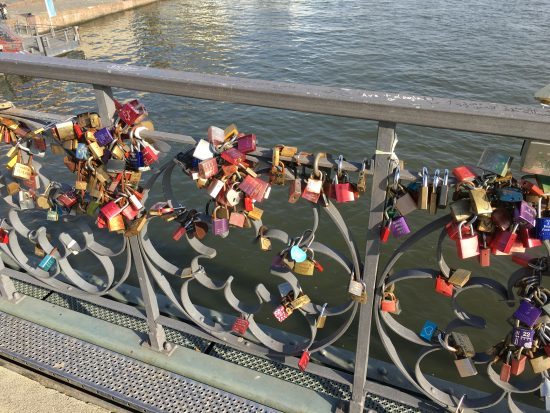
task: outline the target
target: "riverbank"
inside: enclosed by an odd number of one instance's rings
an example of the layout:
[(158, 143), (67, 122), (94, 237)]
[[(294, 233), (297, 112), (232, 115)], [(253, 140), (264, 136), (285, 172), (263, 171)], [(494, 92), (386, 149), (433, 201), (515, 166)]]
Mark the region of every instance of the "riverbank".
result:
[(84, 22), (115, 13), (128, 10), (157, 2), (158, 0), (87, 0), (84, 7), (82, 1), (76, 0), (56, 0), (55, 4), (57, 15), (50, 20), (45, 7), (43, 0), (25, 0), (21, 1), (7, 1), (10, 24), (11, 23), (19, 22), (37, 26), (50, 25), (66, 27), (80, 24)]

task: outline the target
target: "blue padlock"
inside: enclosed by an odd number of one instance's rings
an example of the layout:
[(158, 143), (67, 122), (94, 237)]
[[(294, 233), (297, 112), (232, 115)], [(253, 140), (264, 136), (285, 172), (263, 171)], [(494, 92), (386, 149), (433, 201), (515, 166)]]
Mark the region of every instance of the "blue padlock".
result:
[(520, 188), (510, 187), (502, 188), (497, 189), (496, 193), (499, 200), (505, 202), (519, 202), (523, 201), (523, 194)]
[(86, 144), (84, 143), (78, 143), (75, 154), (76, 158), (80, 160), (84, 160), (88, 159), (88, 148)]
[[(50, 254), (48, 254), (42, 259), (38, 265), (39, 268), (45, 271), (49, 271), (56, 262), (56, 259)], [(52, 252), (53, 254), (53, 249)]]
[(106, 146), (110, 144), (114, 139), (109, 129), (107, 128), (104, 128), (97, 130), (94, 134), (97, 143), (101, 146)]
[(437, 330), (438, 329), (437, 324), (431, 321), (427, 320), (423, 326), (421, 331), (420, 333), (420, 337), (429, 342), (431, 342), (433, 336)]
[(138, 170), (144, 166), (143, 159), (143, 154), (140, 152), (132, 152), (128, 158), (127, 157), (127, 162), (129, 169), (136, 170)]
[(296, 245), (290, 248), (290, 255), (293, 260), (298, 263), (304, 262), (307, 258), (307, 253), (298, 246)]
[(539, 199), (537, 215), (535, 227), (535, 233), (537, 238), (544, 241), (546, 240), (550, 240), (550, 217), (542, 217), (541, 211), (542, 207), (542, 199), (543, 198)]

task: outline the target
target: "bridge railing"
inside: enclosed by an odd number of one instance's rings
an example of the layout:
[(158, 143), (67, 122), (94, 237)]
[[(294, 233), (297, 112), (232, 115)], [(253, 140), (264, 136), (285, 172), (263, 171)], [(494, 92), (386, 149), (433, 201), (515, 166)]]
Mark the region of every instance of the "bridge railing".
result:
[[(258, 311), (263, 303), (275, 303), (281, 299), (260, 284), (255, 289), (260, 302), (253, 308), (240, 301), (231, 290), (231, 279), (221, 283), (209, 277), (205, 269), (196, 258), (189, 267), (166, 261), (147, 236), (147, 227), (138, 236), (127, 239), (120, 250), (91, 247), (93, 253), (111, 259), (127, 253), (137, 274), (148, 323), (151, 348), (168, 353), (172, 350), (163, 331), (163, 324), (202, 335), (207, 334), (249, 352), (298, 355), (305, 350), (315, 352), (335, 342), (348, 328), (358, 312), (359, 323), (352, 386), (353, 391), (349, 412), (362, 412), (365, 399), (367, 369), (374, 309), (378, 309), (380, 298), (379, 283), (380, 231), (384, 218), (387, 183), (394, 166), (394, 151), (397, 124), (403, 124), (504, 136), (514, 138), (550, 141), (550, 113), (540, 108), (427, 97), (404, 93), (392, 93), (305, 85), (191, 73), (90, 61), (85, 64), (77, 60), (47, 58), (35, 56), (14, 56), (0, 55), (0, 72), (34, 77), (89, 84), (93, 86), (100, 116), (104, 121), (112, 122), (116, 113), (112, 87), (116, 88), (281, 109), (379, 121), (375, 157), (367, 172), (371, 179), (368, 223), (365, 228), (366, 248), (362, 259), (339, 211), (331, 202), (328, 207), (313, 207), (315, 228), (319, 220), (319, 213), (325, 212), (336, 225), (349, 250), (346, 258), (342, 258), (317, 240), (310, 247), (337, 260), (346, 271), (366, 287), (366, 303), (361, 305), (353, 301), (325, 310), (327, 316), (348, 314), (342, 326), (327, 338), (316, 340), (316, 322), (323, 306), (316, 303), (307, 304), (300, 310), (311, 326), (311, 337), (297, 344), (269, 337), (251, 316), (248, 321), (255, 340), (244, 342), (219, 323), (208, 321), (189, 293), (189, 282), (194, 281), (211, 290), (224, 290), (225, 299), (235, 311), (252, 315)], [(25, 271), (4, 269), (3, 274), (87, 299), (132, 315), (137, 309), (101, 297), (117, 288), (119, 280), (110, 277), (110, 282), (102, 288), (82, 280), (69, 264), (63, 268), (70, 282), (62, 283), (33, 268), (21, 254), (10, 253)], [(457, 408), (458, 398), (449, 394), (427, 390), (430, 384), (410, 376), (410, 370), (396, 363), (419, 390), (447, 408)], [(156, 297), (155, 284), (193, 325), (165, 317), (160, 313)], [(149, 185), (162, 181), (164, 194), (171, 202), (181, 201), (170, 187), (170, 177), (178, 163), (170, 162), (155, 173)], [(10, 220), (16, 231), (24, 236), (34, 236), (47, 251), (53, 247), (43, 230), (31, 232), (12, 210)], [(189, 136), (155, 131), (144, 131), (141, 136), (155, 140), (194, 145), (197, 141)], [(61, 121), (63, 116), (13, 109), (5, 113), (19, 119), (32, 119), (38, 122)], [(481, 408), (494, 405), (518, 389), (504, 386), (492, 396), (465, 405), (472, 408)], [(201, 260), (214, 257), (216, 251), (193, 238), (189, 244), (199, 255)], [(275, 271), (297, 294), (300, 290), (299, 281), (292, 273)], [(259, 148), (248, 155), (257, 159), (272, 160), (271, 149)], [(291, 236), (281, 231), (272, 230), (266, 234), (286, 244)], [(178, 294), (170, 282), (169, 276), (180, 276), (185, 280)], [(361, 169), (361, 162), (344, 162), (341, 168), (355, 173)], [(337, 169), (336, 160), (320, 159), (320, 168)], [(299, 160), (301, 165), (311, 166), (315, 162), (313, 156), (304, 155)], [(419, 175), (412, 171), (402, 171), (402, 179), (414, 181)], [(82, 229), (84, 235), (93, 237), (89, 229)], [(67, 284), (78, 286), (68, 292)], [(385, 344), (391, 355), (391, 342)], [(283, 162), (294, 159), (282, 157)]]

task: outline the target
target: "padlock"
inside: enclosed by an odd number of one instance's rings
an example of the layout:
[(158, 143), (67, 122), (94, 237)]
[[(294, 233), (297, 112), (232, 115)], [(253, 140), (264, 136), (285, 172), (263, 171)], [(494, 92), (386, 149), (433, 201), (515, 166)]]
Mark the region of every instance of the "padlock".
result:
[(515, 224), (511, 231), (502, 231), (497, 233), (493, 241), (492, 245), (492, 249), (503, 252), (505, 254), (509, 254), (517, 238), (517, 234), (516, 232), (519, 224)]
[(531, 228), (535, 226), (536, 222), (537, 212), (535, 208), (534, 208), (526, 202), (522, 200), (519, 205), (519, 206), (515, 208), (514, 213), (514, 218), (517, 223), (522, 223)]
[(359, 281), (354, 279), (353, 274), (348, 287), (348, 292), (352, 300), (357, 302), (361, 304), (365, 304), (367, 300), (367, 296), (366, 287), (365, 283)]
[[(458, 239), (459, 223), (452, 221), (447, 224), (446, 223), (445, 229), (450, 239), (454, 240)], [(461, 226), (462, 235), (469, 235), (470, 233), (470, 229), (471, 227), (467, 225), (462, 225), (464, 226)], [(467, 221), (462, 221), (465, 222)]]
[(47, 272), (56, 264), (56, 260), (54, 256), (53, 257), (54, 252), (55, 254), (56, 248), (55, 248), (41, 260), (38, 265), (39, 268)]
[(302, 181), (301, 177), (296, 179), (290, 182), (289, 187), (289, 195), (288, 202), (293, 204), (297, 202), (300, 198), (302, 193)]
[[(307, 257), (303, 260), (299, 261), (295, 259), (295, 264), (293, 270), (296, 274), (307, 276), (313, 275), (315, 268), (314, 251), (308, 248), (305, 253)], [(307, 252), (311, 253), (310, 257), (307, 256)]]
[(474, 361), (468, 357), (457, 357), (454, 361), (456, 367), (459, 374), (462, 378), (474, 376), (478, 374)]
[(436, 214), (438, 207), (439, 188), (440, 176), (440, 169), (435, 169), (432, 183), (429, 188), (428, 203), (428, 207), (430, 214)]
[(469, 280), (471, 275), (471, 271), (459, 268), (459, 269), (453, 271), (448, 281), (451, 284), (458, 287), (464, 287), (464, 286)]
[(431, 342), (434, 335), (437, 331), (438, 329), (437, 324), (429, 320), (427, 320), (422, 327), (422, 328), (419, 334), (421, 338), (422, 338), (426, 341)]
[(235, 124), (231, 124), (225, 128), (224, 131), (224, 137), (225, 141), (232, 139), (234, 137), (238, 136), (239, 133)]
[(3, 244), (8, 244), (9, 242), (9, 232), (5, 229), (0, 227), (0, 243)]
[(487, 214), (491, 214), (493, 210), (485, 189), (481, 188), (476, 188), (469, 191), (470, 198), (471, 200), (471, 204), (472, 208), (476, 215)]
[(485, 149), (480, 158), (477, 165), (478, 167), (487, 171), (492, 172), (502, 177), (507, 175), (511, 165), (513, 158), (508, 155), (508, 154), (496, 151), (493, 149)]
[(491, 218), (494, 224), (498, 229), (502, 231), (506, 231), (511, 226), (512, 222), (512, 218), (510, 212), (505, 208), (501, 207), (497, 207), (492, 213)]
[(193, 157), (203, 161), (214, 157), (214, 154), (211, 149), (210, 143), (206, 140), (200, 139), (197, 144), (193, 153)]
[(109, 202), (100, 208), (100, 213), (107, 219), (105, 220), (109, 220), (120, 214), (122, 210), (118, 204), (116, 203), (120, 201), (120, 197), (118, 200), (112, 201)]
[(13, 169), (17, 163), (18, 161), (18, 156), (15, 156), (9, 160), (6, 164), (6, 168), (9, 169)]
[(495, 226), (492, 220), (491, 216), (479, 215), (477, 219), (477, 230), (480, 232), (489, 233), (493, 233), (495, 230)]
[(264, 200), (266, 192), (270, 187), (269, 183), (266, 182), (259, 178), (257, 178), (247, 175), (244, 179), (239, 185), (239, 189), (255, 201), (257, 202), (261, 202)]
[(159, 156), (159, 151), (155, 149), (152, 145), (145, 141), (141, 141), (141, 152), (143, 157), (143, 161), (145, 166), (148, 166), (152, 164), (158, 160)]
[(75, 154), (76, 158), (80, 160), (86, 160), (88, 157), (88, 148), (86, 144), (82, 143), (78, 143), (77, 146)]
[(538, 356), (540, 357), (534, 357), (529, 360), (534, 373), (537, 374), (542, 373), (550, 369), (550, 357), (542, 356)]
[(526, 179), (522, 179), (520, 182), (521, 187), (525, 193), (529, 195), (533, 195), (537, 197), (542, 197), (544, 195), (544, 191), (538, 186), (531, 182)]
[(505, 382), (509, 382), (511, 375), (511, 352), (510, 350), (507, 354), (506, 360), (503, 360), (503, 363), (500, 371), (500, 375), (499, 376), (501, 381)]
[(395, 313), (397, 313), (399, 309), (399, 301), (395, 295), (394, 293), (388, 292), (384, 292), (381, 302), (380, 310), (384, 312)]
[(324, 328), (326, 321), (327, 317), (326, 315), (326, 311), (327, 303), (324, 303), (322, 307), (316, 322), (316, 328), (319, 329)]
[(451, 297), (453, 296), (454, 288), (454, 286), (448, 282), (445, 278), (441, 276), (437, 276), (436, 278), (435, 285), (435, 291), (443, 295)]
[[(23, 163), (18, 160), (13, 167), (12, 176), (16, 178), (25, 179), (25, 180), (30, 178), (33, 172), (32, 163), (32, 156), (33, 155), (29, 156), (28, 163), (26, 164)], [(18, 155), (19, 160), (20, 159), (20, 155)]]
[[(517, 326), (513, 329), (512, 336), (512, 344), (519, 347), (523, 347), (527, 349), (532, 348), (534, 337), (534, 330)], [(519, 324), (519, 321), (516, 323)]]
[(100, 118), (98, 114), (94, 112), (88, 112), (82, 113), (77, 115), (77, 122), (80, 127), (87, 129), (97, 129), (101, 128), (101, 122)]
[(540, 175), (550, 175), (550, 143), (546, 142), (531, 140), (525, 140), (522, 147), (521, 154), (521, 171), (523, 172)]
[(172, 237), (173, 240), (177, 241), (181, 239), (186, 233), (187, 232), (185, 226), (181, 225), (179, 225), (177, 229), (173, 232)]
[(235, 183), (226, 191), (224, 195), (225, 199), (225, 203), (229, 206), (230, 206), (234, 207), (240, 203), (243, 197), (243, 193), (235, 188), (237, 184), (238, 183)]
[(94, 159), (98, 160), (102, 160), (101, 159), (104, 153), (104, 149), (96, 142), (94, 142), (88, 141), (88, 148)]
[(302, 193), (302, 198), (314, 203), (317, 203), (321, 195), (322, 188), (323, 182), (323, 174), (320, 172), (318, 176), (311, 175), (308, 179), (305, 187)]
[(123, 216), (119, 214), (109, 219), (107, 219), (107, 226), (109, 231), (112, 232), (122, 231), (126, 229), (124, 221)]
[(218, 173), (218, 167), (217, 160), (216, 158), (212, 158), (200, 162), (198, 167), (199, 173), (200, 178), (208, 179), (214, 176)]
[(298, 365), (299, 369), (303, 372), (305, 371), (309, 363), (310, 357), (310, 355), (308, 351), (306, 349), (302, 354), (299, 360)]
[(283, 162), (280, 161), (272, 167), (270, 171), (270, 183), (274, 185), (285, 185), (285, 167)]
[(340, 203), (349, 202), (355, 201), (355, 198), (352, 186), (347, 180), (347, 175), (343, 173), (344, 182), (339, 182), (336, 174), (335, 177), (336, 181), (334, 185), (334, 190), (336, 202)]
[(241, 315), (240, 317), (236, 318), (231, 328), (231, 331), (236, 333), (240, 335), (244, 335), (246, 332), (249, 326), (249, 322), (245, 317)]
[(21, 189), (20, 185), (16, 182), (9, 182), (6, 186), (7, 193), (10, 195), (14, 195), (18, 193)]
[(103, 147), (110, 145), (114, 138), (113, 137), (109, 129), (107, 127), (96, 130), (94, 134), (95, 139), (98, 144), (99, 145)]
[(422, 171), (422, 184), (419, 191), (418, 204), (418, 209), (423, 210), (428, 210), (429, 192), (428, 183), (429, 173), (427, 168), (423, 166)]
[(31, 194), (27, 191), (20, 190), (17, 195), (18, 205), (19, 203), (19, 208), (22, 210), (26, 210), (33, 209), (35, 206), (34, 200)]
[(278, 320), (276, 321), (282, 322), (289, 317), (292, 313), (292, 309), (288, 308), (286, 308), (282, 305), (281, 305), (277, 307), (276, 308), (273, 312), (274, 317)]
[(248, 218), (249, 218), (256, 221), (261, 220), (261, 219), (263, 215), (263, 210), (255, 206), (254, 206), (252, 210), (247, 213)]
[(245, 155), (241, 152), (235, 148), (229, 148), (221, 153), (221, 158), (223, 159), (230, 164), (234, 165), (238, 165), (242, 164), (245, 160)]
[(470, 201), (467, 199), (461, 199), (452, 203), (450, 207), (451, 209), (451, 214), (455, 222), (459, 222), (464, 221), (469, 219), (472, 214), (470, 210)]
[(214, 126), (210, 126), (208, 129), (208, 141), (216, 147), (217, 147), (223, 144), (225, 140), (225, 137), (223, 129)]
[(251, 197), (245, 196), (243, 199), (243, 206), (245, 211), (249, 212), (253, 210), (254, 208), (254, 203)]
[(54, 209), (52, 208), (48, 210), (47, 215), (46, 217), (48, 221), (53, 221), (55, 222), (59, 220), (59, 214), (57, 208)]
[(550, 217), (542, 217), (542, 199), (540, 199), (538, 204), (538, 208), (535, 229), (536, 237), (541, 240), (544, 241), (550, 240)]
[(469, 181), (473, 181), (476, 177), (477, 175), (470, 170), (467, 166), (461, 166), (454, 168), (452, 171), (453, 177), (454, 175), (458, 182)]
[(511, 374), (516, 376), (520, 375), (524, 372), (526, 364), (527, 357), (526, 356), (521, 354), (522, 349), (518, 350), (518, 354), (513, 357), (512, 356), (511, 365)]
[(237, 148), (239, 152), (246, 154), (250, 152), (252, 152), (256, 150), (256, 135), (254, 134), (250, 134), (239, 137), (237, 140)]
[(76, 193), (72, 190), (60, 194), (60, 195), (55, 198), (56, 202), (63, 206), (67, 208), (70, 208), (75, 205), (78, 201), (78, 197)]
[(147, 221), (147, 217), (148, 216), (144, 215), (139, 218), (131, 223), (130, 227), (124, 232), (124, 236), (127, 237), (137, 236), (145, 226), (145, 225)]
[(60, 123), (59, 123), (55, 125), (55, 129), (54, 129), (60, 141), (64, 141), (73, 140), (77, 138), (75, 134), (74, 126), (72, 121), (68, 121)]
[(140, 209), (135, 208), (129, 201), (125, 206), (121, 208), (121, 214), (130, 221), (134, 220), (137, 216), (139, 213)]
[(407, 223), (405, 217), (401, 216), (397, 217), (394, 217), (391, 221), (391, 223), (389, 227), (392, 235), (393, 237), (398, 238), (407, 235), (411, 232)]
[(519, 228), (518, 235), (521, 241), (524, 248), (533, 248), (538, 247), (542, 245), (542, 241), (536, 237), (536, 233), (535, 228), (530, 228), (526, 226), (520, 226)]
[(487, 237), (484, 232), (480, 234), (482, 241), (480, 247), (479, 263), (481, 267), (489, 267), (490, 265), (491, 248), (488, 247), (487, 241)]
[(213, 198), (217, 198), (220, 193), (225, 186), (225, 182), (221, 180), (215, 179), (213, 179), (207, 189), (207, 193)]
[[(364, 159), (362, 163), (361, 168), (358, 175), (358, 178), (356, 186), (358, 191), (362, 193), (366, 192), (367, 178), (367, 159)], [(416, 210), (416, 206), (415, 204), (415, 208)]]
[(513, 317), (530, 328), (532, 328), (541, 314), (542, 310), (529, 301), (525, 299), (520, 302), (519, 308), (514, 312)]
[(462, 227), (466, 222), (464, 221), (459, 224), (458, 235), (458, 239), (455, 240), (457, 248), (457, 252), (460, 259), (465, 259), (479, 255), (479, 241), (477, 236), (474, 231), (472, 226), (470, 224), (470, 235), (462, 235)]
[(523, 194), (520, 188), (512, 187), (504, 187), (496, 189), (496, 195), (499, 200), (503, 202), (515, 203), (523, 201)]
[(229, 225), (231, 225), (242, 228), (244, 225), (246, 218), (244, 214), (236, 212), (231, 212), (229, 220)]
[(115, 100), (115, 104), (117, 107), (117, 112), (119, 117), (126, 125), (131, 126), (140, 121), (147, 113), (145, 108), (139, 101), (134, 99), (125, 103), (121, 105)]
[[(229, 233), (229, 229), (228, 212), (227, 208), (223, 208), (219, 206), (214, 209), (212, 216), (212, 230), (215, 236), (226, 237)], [(217, 214), (220, 210), (219, 215)]]

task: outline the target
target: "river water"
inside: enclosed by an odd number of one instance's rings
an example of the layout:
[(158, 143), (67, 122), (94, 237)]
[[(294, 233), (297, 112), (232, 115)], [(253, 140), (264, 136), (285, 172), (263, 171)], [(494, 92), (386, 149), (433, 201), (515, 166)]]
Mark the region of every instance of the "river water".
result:
[[(237, 0), (233, 1), (166, 1), (81, 25), (82, 50), (86, 59), (205, 73), (301, 83), (411, 93), (432, 96), (534, 105), (533, 93), (548, 82), (549, 65), (548, 54), (549, 1), (423, 1), (282, 1)], [(356, 160), (373, 155), (377, 125), (371, 122), (116, 90), (117, 98), (139, 97), (146, 105), (158, 129), (203, 137), (209, 125), (224, 126), (235, 121), (241, 130), (256, 133), (261, 147), (284, 143), (310, 152), (325, 151)], [(518, 159), (521, 140), (494, 137), (425, 128), (399, 126), (397, 153), (412, 170), (426, 165), (431, 170), (476, 162), (484, 148), (506, 151)], [(278, 281), (268, 273), (271, 254), (260, 254), (247, 231), (234, 231), (226, 241), (212, 240), (208, 244), (217, 247), (219, 255), (207, 268), (220, 279), (233, 274), (240, 297), (253, 300), (252, 282), (261, 282), (274, 289)], [(93, 94), (88, 86), (33, 79), (11, 79), (2, 86), (5, 96), (24, 108), (70, 113), (93, 106)], [(399, 284), (397, 291), (404, 311), (398, 318), (416, 331), (429, 318), (444, 327), (454, 317), (447, 298), (435, 293), (431, 282), (417, 281)], [(497, 296), (480, 289), (460, 296), (460, 304), (487, 319), (486, 331), (467, 330), (479, 352), (500, 340), (509, 328), (506, 319), (514, 310), (504, 305)], [(297, 235), (311, 225), (309, 208), (303, 202), (294, 207), (286, 203), (286, 190), (276, 189), (264, 208), (266, 225), (279, 227)], [(340, 303), (346, 296), (347, 279), (333, 264), (322, 261), (327, 270), (303, 281), (304, 290), (317, 302)], [(368, 199), (365, 195), (357, 203), (340, 206), (363, 252)], [(405, 255), (399, 267), (435, 267), (435, 245), (432, 237)], [(185, 244), (167, 240), (174, 227), (155, 229), (152, 235), (167, 256), (184, 260), (193, 256)], [(512, 271), (509, 257), (493, 257), (493, 266), (483, 270), (474, 262), (460, 265), (504, 282)], [(185, 204), (202, 209), (207, 197), (197, 192), (182, 176), (174, 180), (175, 188), (185, 192)], [(427, 370), (451, 379), (458, 379), (450, 356), (443, 354), (426, 364)], [(344, 251), (345, 246), (328, 220), (323, 220), (317, 239)], [(433, 217), (417, 210), (408, 220), (413, 230), (429, 222)], [(337, 344), (354, 350), (354, 329)], [(204, 290), (194, 290), (198, 303), (213, 303)], [(382, 263), (398, 244), (394, 239), (383, 247)], [(306, 324), (290, 319), (286, 323), (293, 331), (302, 332)], [(372, 355), (386, 359), (384, 348), (375, 340)], [(450, 263), (458, 266), (450, 242), (447, 249)], [(402, 351), (413, 356), (418, 350), (402, 344)], [(469, 385), (481, 385), (479, 377), (462, 381)], [(46, 165), (53, 170), (59, 158)]]

